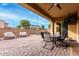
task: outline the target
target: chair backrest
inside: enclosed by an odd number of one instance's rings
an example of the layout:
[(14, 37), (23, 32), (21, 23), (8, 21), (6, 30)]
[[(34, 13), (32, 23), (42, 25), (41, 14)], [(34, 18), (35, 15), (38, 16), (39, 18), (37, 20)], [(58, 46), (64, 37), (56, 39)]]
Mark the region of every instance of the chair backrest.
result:
[(15, 37), (15, 35), (11, 32), (6, 32), (2, 34), (6, 37)]
[(41, 36), (44, 40), (44, 32), (41, 32)]
[(44, 35), (44, 41), (52, 41), (51, 34), (47, 32), (45, 32)]
[(58, 39), (58, 41), (63, 42), (65, 39), (65, 37), (61, 36), (59, 36)]
[(27, 32), (19, 32), (19, 35), (22, 36), (27, 36)]
[(55, 32), (54, 35), (55, 36), (57, 37), (60, 36), (59, 32)]
[(50, 38), (51, 36), (51, 34), (47, 32), (44, 33), (44, 38)]

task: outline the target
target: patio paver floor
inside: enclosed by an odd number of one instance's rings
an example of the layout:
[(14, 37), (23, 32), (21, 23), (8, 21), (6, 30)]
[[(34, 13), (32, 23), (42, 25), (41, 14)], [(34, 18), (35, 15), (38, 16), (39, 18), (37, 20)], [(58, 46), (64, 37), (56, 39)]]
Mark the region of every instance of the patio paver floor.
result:
[(65, 49), (62, 47), (56, 47), (51, 51), (43, 48), (42, 45), (42, 39), (40, 35), (32, 35), (28, 37), (23, 37), (9, 40), (4, 40), (0, 41), (0, 55), (3, 56), (57, 56), (55, 55), (60, 56), (70, 56), (74, 53), (72, 53), (72, 49), (73, 48), (69, 47), (66, 49)]

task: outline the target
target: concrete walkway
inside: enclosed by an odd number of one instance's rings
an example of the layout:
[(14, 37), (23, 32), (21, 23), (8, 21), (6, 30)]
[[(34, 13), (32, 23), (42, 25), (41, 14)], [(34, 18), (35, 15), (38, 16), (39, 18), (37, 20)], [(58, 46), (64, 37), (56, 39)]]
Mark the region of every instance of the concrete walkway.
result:
[(42, 48), (42, 43), (43, 45), (42, 39), (40, 35), (32, 35), (28, 37), (23, 37), (9, 40), (4, 40), (0, 41), (0, 55), (3, 56), (68, 56), (73, 55), (72, 50), (72, 48), (68, 47), (70, 48), (65, 49), (62, 47), (55, 48), (57, 47), (55, 47), (52, 51)]

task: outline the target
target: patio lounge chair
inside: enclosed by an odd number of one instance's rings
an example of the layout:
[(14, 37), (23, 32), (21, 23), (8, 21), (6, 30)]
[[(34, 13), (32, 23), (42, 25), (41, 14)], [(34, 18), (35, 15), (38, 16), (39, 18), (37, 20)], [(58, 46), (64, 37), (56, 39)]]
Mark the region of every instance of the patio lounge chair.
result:
[(54, 48), (53, 39), (51, 36), (51, 34), (47, 32), (41, 32), (41, 38), (42, 36), (44, 43), (45, 41), (45, 46), (44, 44), (43, 48), (47, 48), (46, 47), (48, 44), (49, 43), (51, 42), (52, 44), (52, 48), (48, 48), (46, 49), (52, 50)]
[(17, 37), (11, 32), (5, 32), (4, 34), (3, 32), (4, 38), (5, 39), (12, 39)]
[(26, 37), (27, 36), (27, 32), (19, 32), (19, 36), (22, 37)]

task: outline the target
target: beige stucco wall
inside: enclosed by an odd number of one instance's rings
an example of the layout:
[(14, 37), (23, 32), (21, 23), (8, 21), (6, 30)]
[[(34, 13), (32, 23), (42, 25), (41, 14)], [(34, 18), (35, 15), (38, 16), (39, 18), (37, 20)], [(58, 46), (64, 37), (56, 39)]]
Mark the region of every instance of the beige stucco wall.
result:
[[(56, 31), (58, 26), (57, 23), (58, 22), (62, 23), (62, 21), (60, 20), (56, 20), (58, 21), (54, 21), (54, 32), (58, 32)], [(61, 29), (62, 31), (62, 28)]]
[[(53, 22), (52, 21), (50, 21), (50, 28), (49, 28), (49, 31), (52, 35), (54, 30), (54, 34), (56, 32), (56, 27), (58, 26), (56, 25), (57, 21), (54, 21), (54, 27), (53, 27)], [(54, 28), (54, 29), (53, 28)]]
[(53, 32), (53, 22), (51, 21), (48, 23), (50, 24), (49, 31), (51, 34), (52, 36)]
[[(77, 40), (77, 24), (75, 23), (76, 24), (68, 25), (68, 37), (71, 37), (73, 40)], [(55, 24), (60, 21), (56, 21), (54, 22), (54, 32), (56, 32), (56, 27), (58, 26)], [(61, 21), (60, 22), (61, 22)], [(78, 25), (79, 25), (79, 24)]]
[(77, 28), (78, 32), (77, 30), (78, 34), (77, 32), (78, 35), (78, 39), (77, 37), (79, 43), (79, 18), (77, 22), (78, 26), (78, 30)]
[(75, 24), (69, 24), (68, 27), (68, 37), (70, 37), (74, 40), (77, 40), (77, 23), (73, 23)]
[(74, 41), (75, 39), (78, 43), (79, 41), (79, 19), (78, 19), (76, 24), (72, 25), (69, 25), (68, 27), (68, 31), (69, 37), (72, 37)]
[[(78, 19), (77, 23), (72, 24), (69, 24), (68, 27), (68, 37), (70, 37), (74, 40), (79, 40), (79, 21)], [(58, 20), (56, 21), (54, 21), (54, 34), (56, 31), (56, 27), (57, 27), (56, 23), (59, 22)], [(53, 31), (53, 27), (51, 27), (51, 33)], [(77, 28), (77, 24), (78, 24), (78, 29)], [(78, 30), (78, 33), (77, 35), (77, 29)], [(76, 36), (78, 35), (78, 37)]]
[(57, 21), (55, 21), (54, 24), (54, 32), (56, 32), (56, 30), (57, 24), (56, 26)]

